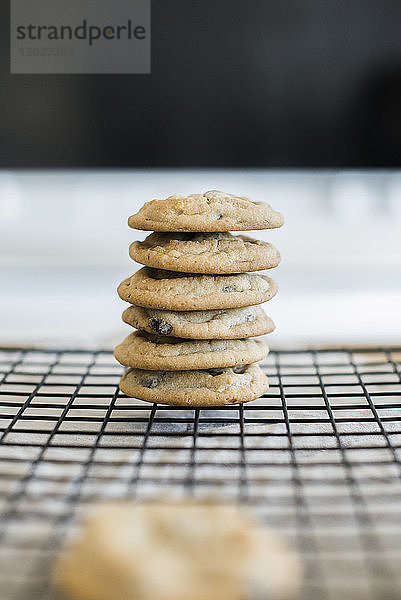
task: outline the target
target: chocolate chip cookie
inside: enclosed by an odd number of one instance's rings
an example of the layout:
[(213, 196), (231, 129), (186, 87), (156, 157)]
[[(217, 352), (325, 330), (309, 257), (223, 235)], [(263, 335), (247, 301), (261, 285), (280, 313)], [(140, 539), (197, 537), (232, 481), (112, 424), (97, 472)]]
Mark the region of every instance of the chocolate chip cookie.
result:
[(137, 241), (131, 244), (129, 251), (131, 258), (137, 262), (153, 268), (190, 273), (211, 274), (229, 274), (268, 269), (278, 266), (280, 259), (280, 253), (272, 244), (244, 236), (234, 236), (229, 232), (223, 233), (152, 233), (142, 242)]
[(203, 194), (193, 194), (186, 196), (175, 194), (163, 200), (154, 200), (145, 204), (138, 213), (130, 217), (128, 221), (129, 226), (136, 229), (164, 232), (184, 231), (189, 232), (197, 231), (214, 232), (259, 230), (281, 227), (283, 223), (283, 218), (281, 214), (275, 211), (266, 203), (252, 201), (246, 197), (237, 196), (218, 191), (209, 191)]
[(203, 369), (227, 367), (253, 363), (266, 357), (269, 350), (267, 346), (262, 340), (256, 339), (224, 340), (192, 340), (148, 334), (147, 332), (137, 331), (128, 335), (123, 342), (115, 348), (114, 356), (121, 364), (138, 369), (175, 371), (182, 370)]
[(148, 308), (179, 311), (206, 310), (243, 307), (262, 303), (272, 298), (277, 292), (277, 285), (271, 278), (263, 274), (250, 273), (227, 275), (199, 275), (146, 268), (143, 268), (121, 283), (118, 288), (118, 293), (121, 298), (129, 303)]
[[(156, 501), (150, 499), (151, 493), (141, 502), (118, 500), (98, 503), (91, 507), (81, 527), (63, 549), (52, 570), (52, 581), (57, 590), (57, 596), (70, 600), (287, 600), (300, 597), (301, 571), (298, 556), (281, 536), (268, 528), (252, 509), (230, 501), (224, 495), (225, 487), (214, 501), (208, 488), (197, 485), (202, 491), (197, 495), (208, 498), (203, 501), (187, 499), (173, 500), (170, 491), (178, 488), (175, 480), (159, 490), (152, 490)], [(175, 452), (159, 450), (164, 457), (157, 466), (157, 476), (161, 479), (167, 478), (172, 469), (171, 463)], [(200, 468), (204, 481), (209, 477), (203, 464)], [(216, 469), (210, 469), (217, 487)]]
[(216, 406), (248, 402), (257, 398), (264, 394), (268, 388), (268, 380), (258, 365), (252, 364), (241, 366), (201, 370), (159, 371), (150, 371), (135, 369), (130, 369), (121, 377), (120, 390), (127, 395), (150, 402), (181, 406)]
[(225, 309), (205, 311), (172, 311), (149, 309), (137, 306), (130, 306), (123, 313), (123, 321), (134, 327), (151, 333), (183, 338), (202, 339), (239, 339), (267, 334), (274, 330), (274, 323), (265, 313), (261, 306), (251, 306), (244, 308)]

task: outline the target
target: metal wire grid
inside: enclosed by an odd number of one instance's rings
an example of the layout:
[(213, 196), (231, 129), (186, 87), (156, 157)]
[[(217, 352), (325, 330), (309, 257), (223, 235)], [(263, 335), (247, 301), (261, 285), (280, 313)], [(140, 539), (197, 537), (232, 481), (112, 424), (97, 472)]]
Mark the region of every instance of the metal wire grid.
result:
[(366, 350), (351, 349), (272, 352), (264, 366), (270, 378), (270, 393), (250, 404), (210, 409), (190, 409), (149, 404), (121, 395), (117, 385), (122, 369), (107, 351), (0, 351), (0, 501), (2, 511), (0, 525), (0, 559), (2, 599), (52, 598), (47, 581), (49, 563), (68, 529), (72, 529), (87, 504), (104, 498), (207, 497), (238, 500), (249, 504), (268, 524), (282, 532), (299, 551), (306, 569), (302, 599), (343, 598), (399, 598), (401, 593), (401, 372), (401, 348), (378, 348)]

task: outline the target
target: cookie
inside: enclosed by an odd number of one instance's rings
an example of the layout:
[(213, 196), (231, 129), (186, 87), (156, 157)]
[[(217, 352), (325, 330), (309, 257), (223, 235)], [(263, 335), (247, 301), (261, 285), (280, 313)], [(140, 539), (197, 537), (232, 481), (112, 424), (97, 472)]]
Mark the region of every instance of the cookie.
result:
[(260, 397), (268, 390), (268, 379), (257, 364), (219, 368), (205, 370), (157, 371), (150, 371), (135, 369), (130, 369), (121, 377), (120, 390), (127, 395), (150, 402), (180, 406), (218, 406), (248, 402)]
[(243, 307), (262, 303), (271, 299), (277, 292), (277, 285), (271, 278), (263, 274), (250, 273), (227, 275), (197, 275), (145, 268), (142, 268), (132, 276), (121, 283), (118, 288), (120, 298), (130, 303), (147, 308), (180, 311), (207, 310)]
[(231, 340), (190, 340), (165, 336), (152, 335), (145, 332), (137, 331), (130, 334), (115, 348), (114, 356), (121, 364), (138, 369), (158, 370), (160, 369), (169, 371), (214, 368), (248, 364), (265, 358), (268, 353), (268, 347), (263, 341), (251, 339)]
[(274, 330), (274, 323), (259, 306), (250, 306), (245, 308), (225, 309), (206, 311), (168, 311), (149, 309), (137, 306), (130, 306), (123, 313), (123, 321), (135, 328), (144, 330), (153, 334), (169, 335), (174, 337), (198, 339), (238, 339), (262, 335), (266, 334)]
[(156, 233), (151, 234), (142, 242), (137, 241), (132, 243), (129, 250), (129, 254), (134, 261), (155, 268), (189, 273), (218, 274), (244, 273), (248, 271), (257, 271), (276, 267), (280, 261), (280, 253), (271, 243), (242, 236), (234, 236), (230, 233)]
[(279, 535), (265, 526), (249, 508), (233, 503), (188, 501), (173, 502), (165, 499), (166, 492), (158, 501), (142, 503), (123, 501), (102, 503), (92, 508), (81, 529), (65, 548), (55, 564), (52, 575), (53, 584), (65, 599), (72, 600), (242, 600), (248, 599), (287, 600), (298, 596), (301, 575), (299, 562), (295, 553)]
[(267, 229), (281, 227), (284, 221), (282, 215), (274, 210), (266, 203), (252, 201), (246, 197), (236, 196), (219, 191), (212, 190), (202, 194), (193, 194), (186, 196), (175, 194), (163, 200), (154, 200), (145, 204), (137, 213), (128, 219), (129, 226), (135, 229), (164, 232), (184, 231), (188, 232), (201, 231), (210, 232), (243, 231)]

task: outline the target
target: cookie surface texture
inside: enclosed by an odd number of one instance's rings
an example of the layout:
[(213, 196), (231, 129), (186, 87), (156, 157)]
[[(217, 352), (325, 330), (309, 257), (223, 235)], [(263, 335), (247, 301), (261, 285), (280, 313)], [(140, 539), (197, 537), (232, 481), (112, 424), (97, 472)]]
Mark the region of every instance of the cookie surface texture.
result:
[(128, 223), (130, 227), (143, 230), (165, 232), (184, 231), (189, 232), (196, 231), (215, 232), (260, 230), (281, 227), (283, 223), (283, 218), (281, 214), (275, 211), (266, 203), (252, 201), (246, 197), (237, 196), (218, 191), (209, 191), (203, 194), (193, 194), (186, 196), (175, 194), (163, 200), (154, 200), (145, 204), (137, 213), (129, 218)]
[(115, 348), (114, 356), (122, 365), (138, 369), (175, 371), (180, 370), (206, 369), (241, 365), (253, 363), (266, 357), (268, 353), (268, 347), (261, 339), (219, 340), (192, 340), (163, 336), (152, 335), (145, 332), (135, 331), (127, 336), (124, 341)]
[(280, 261), (280, 253), (271, 243), (243, 236), (235, 236), (230, 233), (156, 233), (151, 234), (142, 242), (137, 241), (132, 243), (129, 250), (130, 256), (133, 260), (146, 266), (155, 268), (190, 273), (219, 274), (244, 273), (248, 271), (257, 271), (276, 267)]
[(167, 311), (145, 308), (137, 306), (130, 306), (123, 313), (123, 321), (135, 328), (143, 330), (153, 334), (158, 334), (184, 338), (201, 339), (239, 339), (267, 334), (274, 330), (274, 323), (265, 313), (261, 306), (251, 306), (244, 308), (225, 309), (206, 311)]
[(130, 369), (121, 377), (120, 389), (125, 394), (145, 401), (170, 405), (194, 407), (205, 406), (221, 406), (248, 402), (260, 397), (268, 390), (268, 379), (261, 369), (256, 363), (237, 367), (203, 370), (179, 371), (150, 371), (135, 369)]
[(262, 303), (271, 299), (277, 292), (277, 286), (273, 279), (264, 274), (251, 273), (228, 275), (196, 275), (146, 268), (142, 268), (133, 275), (122, 282), (117, 289), (120, 298), (130, 303), (147, 308), (180, 311), (205, 310), (243, 307)]

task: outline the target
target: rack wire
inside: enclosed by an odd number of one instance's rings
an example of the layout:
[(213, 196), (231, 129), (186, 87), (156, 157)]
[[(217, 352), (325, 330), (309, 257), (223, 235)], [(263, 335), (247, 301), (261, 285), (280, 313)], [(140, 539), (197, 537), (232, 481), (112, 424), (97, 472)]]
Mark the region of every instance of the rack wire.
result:
[(117, 388), (122, 369), (108, 351), (74, 351), (0, 350), (0, 564), (2, 600), (52, 598), (48, 583), (49, 564), (66, 534), (73, 529), (90, 502), (114, 498), (212, 498), (245, 502), (298, 549), (306, 571), (301, 599), (399, 599), (401, 589), (401, 348), (272, 351), (263, 366), (270, 378), (269, 394), (250, 404), (217, 408), (193, 409), (155, 405), (125, 397)]

